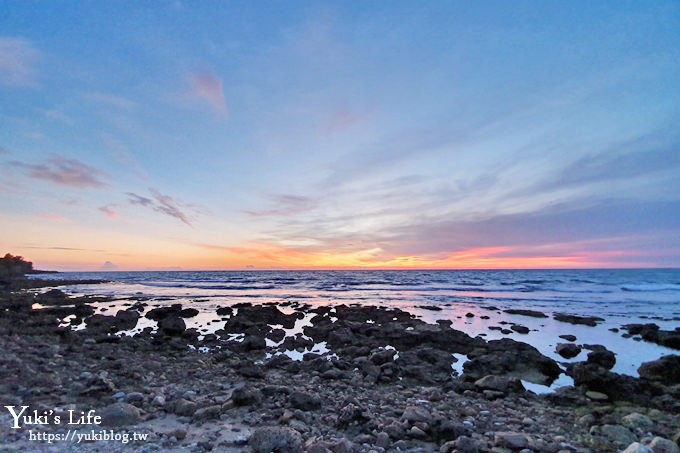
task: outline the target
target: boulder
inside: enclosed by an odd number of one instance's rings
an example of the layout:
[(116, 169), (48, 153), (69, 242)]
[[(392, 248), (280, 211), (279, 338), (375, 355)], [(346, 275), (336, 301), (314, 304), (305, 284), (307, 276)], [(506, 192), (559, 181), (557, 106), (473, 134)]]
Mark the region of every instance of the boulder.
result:
[(130, 404), (119, 402), (120, 403), (115, 403), (105, 407), (97, 413), (101, 418), (101, 425), (107, 427), (116, 427), (129, 425), (137, 423), (140, 417), (140, 413), (138, 408)]
[(562, 372), (560, 368), (555, 361), (543, 355), (535, 348), (527, 344), (505, 338), (500, 340), (492, 340), (488, 342), (485, 349), (476, 350), (468, 354), (469, 360), (463, 366), (464, 371), (463, 378), (468, 381), (475, 381), (487, 375), (501, 375), (513, 377), (544, 385), (550, 385)]
[(638, 372), (641, 378), (658, 381), (666, 385), (676, 384), (680, 383), (680, 355), (667, 355), (653, 361), (644, 363), (638, 368)]
[(608, 350), (597, 350), (588, 353), (587, 358), (587, 362), (596, 364), (601, 366), (608, 370), (613, 368), (616, 362), (616, 358), (614, 353)]
[(680, 453), (680, 447), (675, 443), (670, 440), (658, 436), (653, 438), (649, 445), (648, 445), (654, 453)]
[(638, 442), (633, 442), (624, 450), (620, 453), (655, 453), (648, 447), (643, 445)]
[(287, 453), (302, 453), (304, 445), (302, 437), (298, 431), (288, 427), (262, 427), (255, 430), (249, 440), (248, 444), (255, 453), (268, 453), (272, 452)]
[(555, 349), (556, 352), (561, 356), (568, 359), (575, 357), (581, 352), (581, 347), (575, 344), (571, 343), (558, 343)]
[(186, 325), (184, 321), (181, 317), (164, 317), (159, 320), (158, 323), (159, 330), (164, 334), (170, 336), (180, 336), (186, 329)]
[(528, 436), (522, 433), (512, 432), (498, 432), (494, 434), (494, 444), (499, 447), (503, 447), (508, 448), (512, 450), (518, 450), (523, 449), (529, 446), (529, 440)]
[(152, 320), (159, 321), (162, 319), (169, 317), (180, 317), (182, 309), (182, 304), (174, 304), (169, 306), (153, 308), (146, 313), (145, 317)]
[(637, 440), (635, 435), (631, 431), (625, 427), (620, 425), (604, 425), (600, 427), (600, 433), (605, 437), (612, 442), (616, 444), (623, 445), (628, 445)]
[(633, 430), (648, 431), (655, 425), (650, 418), (644, 415), (639, 413), (634, 412), (630, 414), (623, 417), (622, 420), (623, 425)]
[(130, 330), (134, 328), (137, 324), (138, 320), (140, 316), (138, 311), (133, 309), (129, 309), (127, 310), (121, 310), (116, 313), (115, 317), (117, 321), (117, 325), (118, 329), (125, 330)]
[(294, 408), (299, 409), (303, 411), (313, 411), (319, 409), (321, 406), (321, 400), (317, 397), (305, 392), (295, 391), (290, 396), (289, 400), (291, 404)]
[(519, 379), (506, 376), (488, 375), (474, 382), (474, 386), (482, 390), (493, 390), (506, 393), (513, 392), (522, 392), (526, 390)]
[(240, 385), (233, 389), (231, 396), (231, 400), (235, 406), (247, 406), (259, 403), (262, 399), (262, 392), (258, 389), (251, 388), (243, 385)]
[(418, 422), (431, 422), (431, 415), (429, 411), (425, 407), (416, 405), (411, 405), (406, 407), (402, 415), (402, 419), (404, 419), (411, 423)]
[(186, 308), (181, 310), (180, 315), (183, 318), (191, 318), (196, 316), (199, 314), (199, 310), (198, 310), (194, 308)]

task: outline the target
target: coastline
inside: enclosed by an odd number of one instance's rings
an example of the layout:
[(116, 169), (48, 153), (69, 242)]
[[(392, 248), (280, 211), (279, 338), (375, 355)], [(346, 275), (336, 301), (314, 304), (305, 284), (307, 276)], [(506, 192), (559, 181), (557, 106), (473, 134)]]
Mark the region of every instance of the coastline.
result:
[[(619, 451), (638, 441), (652, 446), (664, 444), (679, 434), (680, 390), (677, 364), (669, 359), (648, 366), (641, 379), (609, 372), (611, 356), (598, 348), (569, 370), (575, 384), (541, 396), (525, 390), (522, 381), (549, 382), (562, 372), (556, 362), (529, 345), (510, 339), (486, 341), (453, 329), (450, 322), (427, 323), (402, 310), (357, 306), (314, 307), (297, 304), (289, 315), (270, 304), (258, 305), (242, 303), (220, 309), (217, 314), (227, 319), (222, 336), (186, 328), (185, 320), (196, 315), (191, 307), (152, 308), (139, 299), (115, 316), (99, 315), (91, 304), (106, 299), (87, 297), (71, 298), (57, 289), (38, 296), (32, 292), (3, 292), (0, 324), (3, 355), (2, 405), (27, 405), (36, 409), (93, 411), (104, 414), (105, 424), (119, 431), (133, 430), (150, 434), (144, 443), (97, 442), (69, 447), (86, 451), (153, 450), (156, 446), (164, 451), (493, 451)], [(63, 445), (38, 443), (27, 439), (26, 429), (8, 430), (3, 422), (2, 446), (23, 451), (60, 451)], [(288, 342), (291, 349), (309, 348), (311, 340), (327, 345), (332, 354), (307, 353), (297, 362), (282, 354), (268, 357), (268, 341)], [(133, 337), (115, 335), (137, 324), (139, 317), (156, 318), (158, 331), (145, 330)], [(304, 328), (305, 335), (285, 336), (299, 318), (313, 314), (313, 324)], [(85, 320), (87, 328), (77, 331), (59, 324), (69, 314)], [(452, 354), (467, 354), (462, 376), (452, 376)], [(47, 425), (43, 430), (57, 433), (62, 427)], [(46, 308), (33, 309), (35, 302)]]

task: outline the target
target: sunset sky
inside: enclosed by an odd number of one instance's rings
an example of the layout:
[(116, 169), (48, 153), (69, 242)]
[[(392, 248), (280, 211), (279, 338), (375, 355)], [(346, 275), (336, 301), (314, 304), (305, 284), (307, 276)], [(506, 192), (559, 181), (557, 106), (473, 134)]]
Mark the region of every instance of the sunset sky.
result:
[(399, 2), (49, 1), (0, 1), (0, 251), (25, 256), (41, 268), (64, 270), (134, 269), (417, 268), (680, 267), (680, 1), (407, 1)]

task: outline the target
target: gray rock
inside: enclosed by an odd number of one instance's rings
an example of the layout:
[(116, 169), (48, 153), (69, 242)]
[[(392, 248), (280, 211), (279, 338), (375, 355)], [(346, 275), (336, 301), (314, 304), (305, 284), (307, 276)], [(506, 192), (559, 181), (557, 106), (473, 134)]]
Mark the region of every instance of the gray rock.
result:
[(635, 443), (632, 443), (624, 450), (620, 453), (654, 453), (651, 449), (643, 445), (638, 442), (633, 442)]
[(98, 415), (101, 416), (101, 426), (113, 427), (124, 426), (134, 424), (138, 422), (140, 417), (140, 412), (136, 407), (130, 404), (118, 402), (107, 406), (98, 412)]
[(263, 427), (255, 430), (249, 440), (248, 444), (255, 453), (269, 453), (275, 451), (281, 453), (301, 453), (303, 450), (303, 439), (299, 432), (291, 428), (285, 427)]
[(202, 421), (212, 419), (218, 419), (221, 414), (221, 405), (212, 405), (210, 406), (204, 407), (196, 410), (193, 415), (192, 419), (195, 421)]
[(321, 406), (321, 400), (317, 397), (307, 393), (297, 391), (290, 394), (290, 402), (293, 407), (305, 411), (313, 411), (319, 409)]
[(143, 394), (139, 392), (131, 392), (125, 396), (125, 401), (128, 403), (132, 404), (144, 402), (145, 398)]
[(388, 349), (379, 351), (371, 355), (369, 359), (374, 365), (380, 366), (388, 362), (392, 362), (396, 351), (392, 349)]
[(566, 335), (560, 335), (559, 338), (572, 342), (576, 341), (577, 337), (573, 335), (569, 334), (564, 334)]
[(642, 414), (634, 412), (622, 418), (623, 425), (629, 428), (636, 430), (647, 431), (651, 429), (654, 425), (653, 421), (648, 417)]
[(182, 416), (186, 416), (188, 417), (193, 416), (194, 412), (198, 409), (197, 403), (183, 399), (180, 399), (174, 402), (174, 408), (173, 412), (177, 415)]
[(522, 433), (512, 432), (498, 432), (494, 434), (494, 443), (496, 446), (505, 447), (514, 450), (519, 450), (528, 447), (529, 443), (529, 439), (528, 436)]
[(474, 385), (483, 390), (493, 390), (507, 393), (510, 392), (522, 392), (526, 390), (519, 379), (505, 376), (495, 375), (488, 375), (474, 382)]
[(461, 453), (477, 453), (480, 451), (480, 447), (478, 441), (466, 436), (462, 436), (454, 441), (454, 445), (456, 450)]
[(444, 420), (436, 429), (436, 436), (439, 441), (452, 441), (464, 435), (469, 434), (470, 429), (462, 423), (450, 420)]
[(603, 425), (600, 429), (601, 433), (608, 439), (612, 442), (617, 443), (623, 445), (629, 445), (637, 440), (635, 435), (627, 428), (623, 426), (619, 425)]
[(429, 422), (431, 417), (430, 413), (425, 407), (412, 405), (406, 407), (402, 415), (402, 418), (410, 422)]
[(670, 440), (656, 436), (651, 442), (648, 446), (655, 453), (680, 453), (680, 447), (674, 442)]
[(455, 441), (448, 441), (441, 445), (439, 452), (440, 453), (453, 453), (457, 451), (455, 444)]
[(159, 407), (161, 407), (165, 405), (166, 404), (166, 400), (164, 396), (162, 395), (156, 395), (153, 399), (152, 401), (152, 405)]
[(385, 449), (389, 447), (391, 443), (389, 435), (385, 432), (381, 431), (376, 436), (375, 445), (382, 448), (386, 448)]
[(610, 398), (605, 394), (600, 392), (592, 391), (586, 391), (585, 396), (594, 401), (606, 401)]
[(255, 404), (259, 403), (262, 399), (262, 393), (259, 389), (255, 389), (242, 385), (240, 385), (233, 389), (231, 396), (231, 400), (235, 406), (246, 406)]

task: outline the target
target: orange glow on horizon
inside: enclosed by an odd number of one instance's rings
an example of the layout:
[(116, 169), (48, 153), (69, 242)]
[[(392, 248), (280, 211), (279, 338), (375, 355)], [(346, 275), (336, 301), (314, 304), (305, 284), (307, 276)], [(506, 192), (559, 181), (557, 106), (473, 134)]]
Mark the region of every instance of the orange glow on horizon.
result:
[[(34, 261), (40, 269), (75, 270), (269, 270), (273, 269), (292, 270), (392, 270), (498, 269), (548, 269), (626, 267), (649, 267), (635, 260), (636, 253), (624, 251), (577, 253), (561, 255), (544, 253), (528, 256), (521, 256), (522, 248), (502, 247), (491, 247), (471, 248), (444, 255), (428, 256), (409, 255), (405, 256), (388, 256), (379, 248), (350, 252), (306, 251), (259, 243), (252, 243), (244, 246), (234, 247), (201, 246), (184, 248), (176, 255), (154, 253), (120, 256), (114, 267), (102, 268), (103, 262), (89, 255), (81, 261), (68, 259), (65, 253), (56, 251), (32, 258), (28, 253), (25, 258)], [(631, 258), (623, 262), (619, 259)]]

